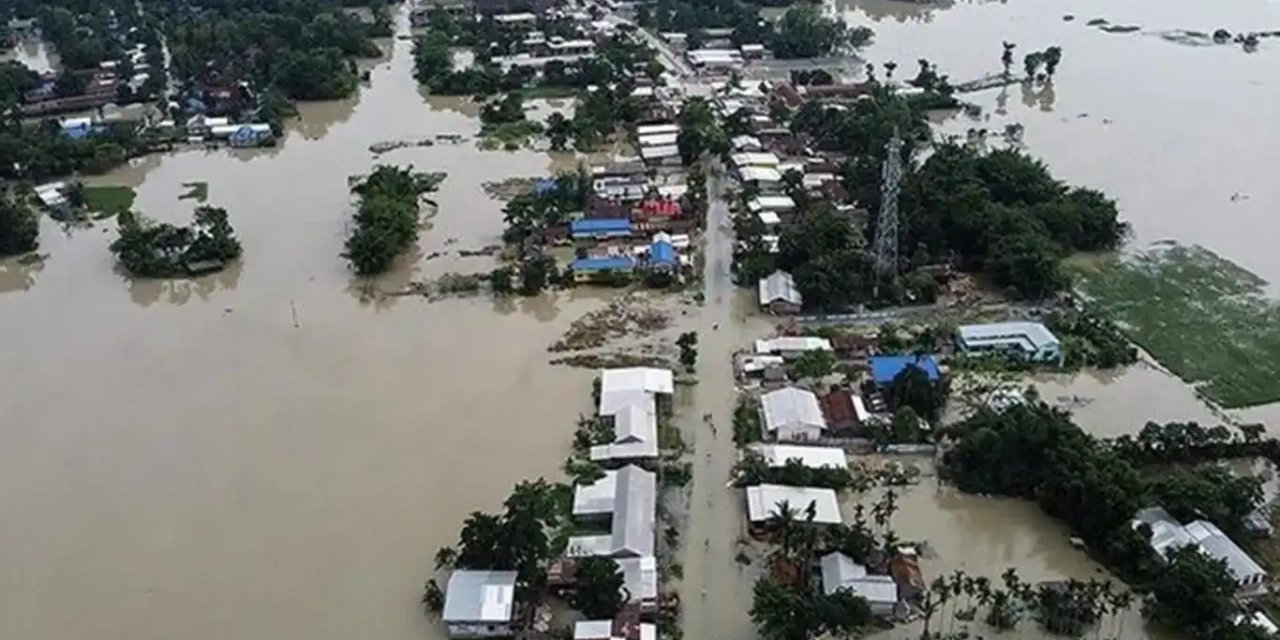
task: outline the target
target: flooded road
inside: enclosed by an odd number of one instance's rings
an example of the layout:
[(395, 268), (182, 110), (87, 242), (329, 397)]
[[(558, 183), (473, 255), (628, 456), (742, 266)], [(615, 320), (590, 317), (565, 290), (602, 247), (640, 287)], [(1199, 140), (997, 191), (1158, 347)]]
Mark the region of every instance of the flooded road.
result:
[(410, 296), (367, 305), (339, 254), (352, 208), (346, 180), (383, 161), (451, 174), (435, 197), (441, 206), (415, 252), (375, 285), (382, 289), (449, 271), (491, 269), (492, 258), (424, 257), (497, 242), (502, 227), (500, 203), (484, 196), (480, 183), (516, 175), (544, 175), (553, 164), (545, 153), (482, 153), (471, 143), (404, 149), (374, 158), (367, 147), (377, 141), (477, 133), (478, 122), (419, 94), (410, 74), (410, 42), (394, 41), (394, 57), (374, 68), (372, 83), (351, 101), (305, 106), (280, 148), (258, 151), (189, 151), (145, 158), (100, 180), (137, 186), (140, 211), (159, 220), (188, 221), (195, 202), (178, 199), (187, 181), (209, 182), (209, 204), (226, 207), (245, 248), (245, 261), (221, 274), (192, 281), (132, 282), (115, 271), (108, 250), (114, 223), (67, 231), (45, 219), (38, 264), (0, 263), (0, 329), (6, 336), (0, 402), (0, 637), (45, 640), (87, 637), (137, 640), (302, 638), (415, 640), (441, 636), (440, 626), (423, 619), (417, 602), (436, 547), (452, 543), (467, 512), (496, 509), (515, 482), (541, 475), (558, 477), (577, 414), (590, 409), (590, 371), (548, 366), (546, 348), (575, 317), (604, 303), (598, 294), (500, 302), (482, 298), (431, 303)]

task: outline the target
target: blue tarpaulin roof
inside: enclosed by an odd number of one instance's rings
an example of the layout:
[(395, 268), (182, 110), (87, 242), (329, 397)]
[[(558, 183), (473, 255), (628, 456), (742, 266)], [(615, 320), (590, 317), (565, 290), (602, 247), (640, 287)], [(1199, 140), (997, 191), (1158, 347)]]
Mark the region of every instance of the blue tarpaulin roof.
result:
[(552, 178), (537, 179), (534, 184), (534, 193), (540, 195), (553, 191), (557, 185), (557, 180)]
[(940, 379), (940, 372), (933, 356), (929, 355), (883, 355), (870, 357), (870, 365), (873, 382), (878, 385), (888, 385), (905, 367), (913, 365), (923, 370), (930, 381), (936, 381)]
[(571, 263), (571, 268), (577, 271), (591, 271), (620, 270), (632, 268), (633, 263), (630, 258), (622, 256), (615, 257), (582, 258), (576, 260)]
[(621, 219), (581, 219), (572, 221), (570, 225), (571, 233), (576, 234), (607, 233), (629, 233), (631, 229), (631, 220), (623, 218)]
[(650, 261), (656, 264), (674, 264), (676, 261), (676, 251), (672, 244), (663, 240), (652, 242), (650, 249)]

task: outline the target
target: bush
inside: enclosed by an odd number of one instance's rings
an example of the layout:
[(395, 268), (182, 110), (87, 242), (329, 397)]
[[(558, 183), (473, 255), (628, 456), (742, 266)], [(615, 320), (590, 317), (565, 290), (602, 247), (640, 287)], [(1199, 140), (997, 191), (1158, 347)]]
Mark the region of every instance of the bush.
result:
[(204, 206), (196, 209), (194, 224), (190, 227), (180, 227), (165, 223), (156, 224), (148, 223), (130, 211), (119, 215), (118, 238), (110, 244), (110, 249), (122, 266), (133, 275), (147, 277), (174, 277), (188, 275), (194, 270), (203, 271), (221, 268), (224, 263), (242, 256), (242, 249), (229, 222), (226, 210)]

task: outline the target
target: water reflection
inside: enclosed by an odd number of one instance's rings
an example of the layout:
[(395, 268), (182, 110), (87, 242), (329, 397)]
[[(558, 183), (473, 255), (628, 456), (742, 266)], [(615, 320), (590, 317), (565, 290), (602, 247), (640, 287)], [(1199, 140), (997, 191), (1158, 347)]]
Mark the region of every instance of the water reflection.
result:
[(36, 276), (43, 270), (48, 259), (47, 254), (28, 254), (23, 256), (0, 258), (0, 293), (30, 290), (35, 284)]
[(1052, 80), (1040, 83), (1026, 82), (1019, 83), (1022, 101), (1025, 107), (1038, 108), (1041, 112), (1052, 112), (1056, 94)]
[(202, 302), (208, 302), (217, 292), (236, 288), (240, 280), (243, 264), (243, 260), (236, 260), (218, 273), (187, 279), (158, 279), (130, 277), (117, 268), (117, 272), (126, 279), (130, 300), (139, 306), (148, 307), (161, 302), (168, 305), (181, 306), (191, 301), (193, 297)]

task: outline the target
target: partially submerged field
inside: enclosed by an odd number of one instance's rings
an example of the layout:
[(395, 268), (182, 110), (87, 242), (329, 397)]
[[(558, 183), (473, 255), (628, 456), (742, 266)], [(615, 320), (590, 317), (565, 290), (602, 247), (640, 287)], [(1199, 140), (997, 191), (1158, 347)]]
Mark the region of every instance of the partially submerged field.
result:
[(1140, 345), (1176, 375), (1195, 386), (1207, 398), (1225, 408), (1238, 408), (1280, 401), (1280, 305), (1263, 295), (1264, 280), (1203, 247), (1168, 244), (1153, 247), (1137, 254), (1078, 267), (1078, 290), (1101, 312), (1113, 318), (1134, 342)]

